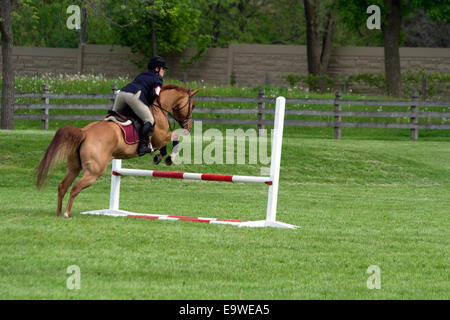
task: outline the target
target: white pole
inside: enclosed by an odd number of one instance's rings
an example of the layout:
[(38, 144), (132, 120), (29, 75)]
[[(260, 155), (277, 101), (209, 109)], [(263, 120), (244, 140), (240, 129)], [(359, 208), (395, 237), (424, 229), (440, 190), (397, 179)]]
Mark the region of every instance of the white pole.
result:
[(283, 97), (278, 97), (276, 100), (276, 106), (274, 124), (274, 134), (272, 140), (271, 162), (270, 175), (272, 183), (269, 187), (268, 196), (268, 201), (266, 218), (266, 222), (275, 222), (276, 220), (277, 199), (278, 195), (279, 178), (281, 158), (282, 143), (283, 135), (283, 131), (285, 111), (285, 105), (286, 99)]
[[(117, 175), (112, 174), (111, 177), (111, 182), (110, 201), (110, 205), (109, 209), (112, 210), (119, 210), (120, 190), (120, 185), (121, 177)], [(119, 159), (113, 159), (112, 162), (112, 172), (117, 171), (121, 169), (121, 160)]]

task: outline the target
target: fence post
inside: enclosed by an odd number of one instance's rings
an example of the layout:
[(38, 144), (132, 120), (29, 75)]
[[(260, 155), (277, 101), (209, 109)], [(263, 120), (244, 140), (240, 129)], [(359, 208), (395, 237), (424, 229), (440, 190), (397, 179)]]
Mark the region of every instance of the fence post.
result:
[(115, 84), (111, 85), (112, 96), (111, 101), (112, 104), (111, 109), (113, 108), (116, 96), (116, 92), (118, 87), (116, 86), (118, 85)]
[[(43, 96), (42, 99), (42, 106), (43, 104), (42, 112), (41, 129), (44, 130), (48, 130), (49, 124), (49, 118), (48, 120), (49, 110), (48, 106), (49, 104), (49, 98)], [(42, 84), (42, 94), (45, 95), (49, 93), (49, 86), (44, 84), (43, 86)]]
[[(410, 119), (411, 124), (416, 125), (418, 124), (418, 117), (416, 116), (414, 116), (414, 114), (418, 112), (418, 97), (419, 97), (417, 92), (414, 92), (412, 96), (412, 104), (410, 108), (410, 110), (413, 114), (414, 112), (413, 116)], [(418, 128), (411, 128), (410, 137), (411, 135), (411, 140), (416, 141), (418, 138)]]
[[(258, 102), (258, 109), (257, 122), (258, 120), (257, 129), (257, 135), (260, 136), (260, 130), (265, 128), (262, 122), (263, 121), (265, 117), (263, 112), (265, 108), (265, 103), (263, 102)], [(263, 88), (259, 88), (258, 93), (258, 98), (264, 98), (265, 94), (265, 89)]]
[(341, 103), (340, 105), (339, 101), (341, 98), (341, 93), (338, 91), (336, 91), (335, 94), (334, 111), (336, 115), (334, 117), (334, 139), (341, 139), (341, 125), (340, 127), (341, 120), (341, 116), (336, 114), (342, 110)]

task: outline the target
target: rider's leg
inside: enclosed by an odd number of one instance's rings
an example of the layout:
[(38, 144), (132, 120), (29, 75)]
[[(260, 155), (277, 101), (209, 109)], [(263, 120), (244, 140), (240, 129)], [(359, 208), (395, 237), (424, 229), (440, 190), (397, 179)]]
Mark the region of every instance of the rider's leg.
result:
[(153, 152), (153, 149), (149, 147), (150, 138), (153, 133), (154, 129), (154, 119), (149, 107), (144, 104), (139, 98), (141, 92), (139, 91), (134, 95), (127, 95), (126, 100), (127, 104), (131, 107), (134, 112), (144, 123), (139, 133), (140, 135), (140, 141), (138, 147), (138, 155), (141, 156), (147, 153)]
[(121, 111), (127, 107), (127, 104), (126, 99), (127, 95), (130, 95), (130, 93), (121, 91), (116, 97), (114, 101), (114, 104), (112, 110), (120, 113)]

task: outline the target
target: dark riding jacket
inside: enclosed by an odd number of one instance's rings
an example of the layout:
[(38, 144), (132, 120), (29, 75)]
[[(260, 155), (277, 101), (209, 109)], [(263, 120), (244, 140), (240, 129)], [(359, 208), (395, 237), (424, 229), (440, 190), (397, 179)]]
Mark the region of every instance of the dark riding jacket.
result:
[(140, 100), (148, 106), (150, 106), (154, 101), (159, 94), (163, 84), (163, 79), (155, 72), (145, 72), (138, 75), (133, 81), (122, 88), (121, 91), (132, 93), (137, 93), (140, 89), (141, 93), (140, 96)]

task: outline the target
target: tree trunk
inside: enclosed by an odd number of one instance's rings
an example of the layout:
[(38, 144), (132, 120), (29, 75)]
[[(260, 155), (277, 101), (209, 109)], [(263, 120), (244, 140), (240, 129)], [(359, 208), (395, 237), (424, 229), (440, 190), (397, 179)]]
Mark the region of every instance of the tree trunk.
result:
[(322, 49), (320, 61), (321, 61), (321, 67), (320, 74), (324, 76), (328, 70), (329, 63), (333, 47), (333, 38), (335, 30), (335, 21), (333, 12), (328, 12), (325, 25), (325, 29), (323, 34), (322, 43)]
[(385, 74), (388, 95), (395, 96), (400, 96), (401, 90), (401, 72), (399, 50), (401, 23), (401, 0), (384, 0), (387, 10), (386, 21), (383, 27), (384, 46)]
[(308, 73), (314, 75), (319, 75), (320, 71), (320, 50), (319, 27), (318, 14), (316, 4), (317, 4), (315, 0), (304, 0), (304, 5), (306, 21), (307, 51)]
[(84, 6), (81, 10), (81, 29), (80, 42), (81, 44), (85, 44), (87, 41), (87, 11), (85, 7)]
[(12, 11), (13, 0), (2, 0), (2, 4), (0, 10), (2, 21), (0, 21), (0, 28), (2, 48), (2, 90), (1, 99), (2, 97), (1, 106), (1, 129), (14, 130), (14, 86), (15, 74), (13, 56), (13, 37), (11, 13)]
[(304, 5), (306, 21), (307, 45), (307, 51), (308, 71), (310, 75), (319, 76), (327, 73), (330, 58), (332, 50), (332, 45), (335, 27), (334, 12), (329, 11), (326, 16), (326, 20), (323, 26), (324, 32), (320, 32), (321, 23), (319, 17), (319, 0), (304, 0)]

